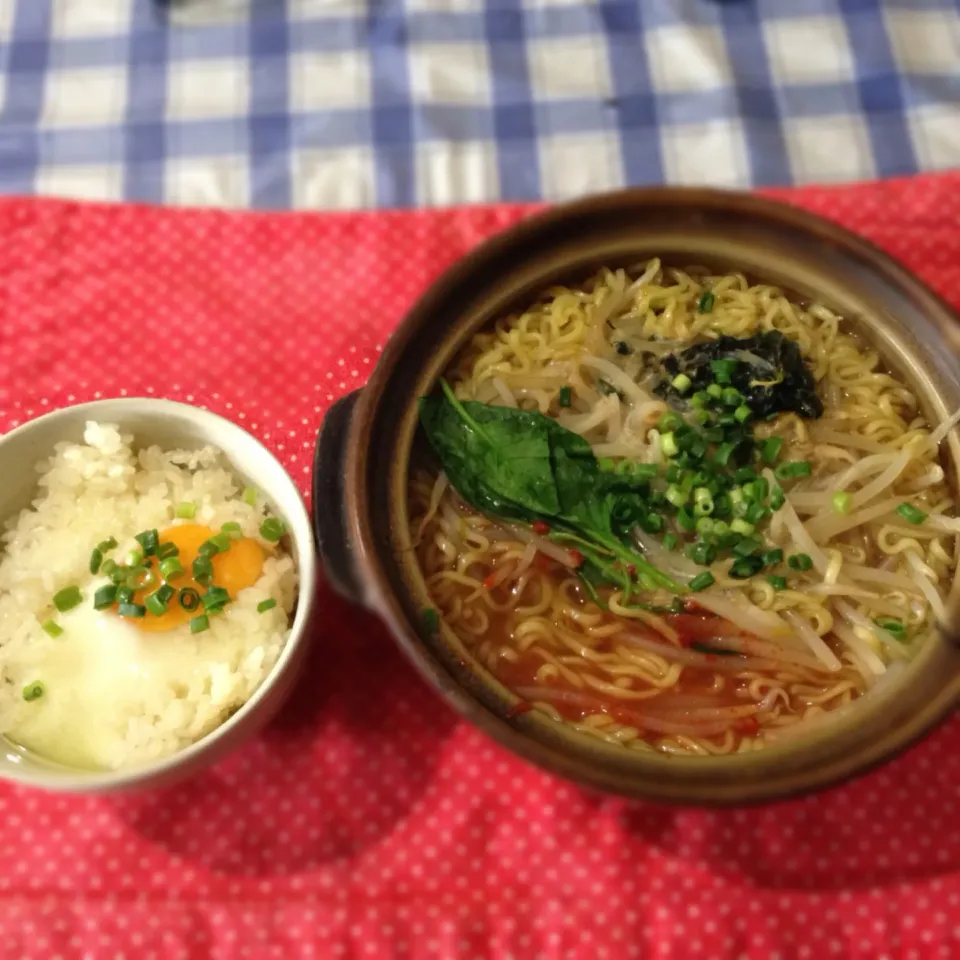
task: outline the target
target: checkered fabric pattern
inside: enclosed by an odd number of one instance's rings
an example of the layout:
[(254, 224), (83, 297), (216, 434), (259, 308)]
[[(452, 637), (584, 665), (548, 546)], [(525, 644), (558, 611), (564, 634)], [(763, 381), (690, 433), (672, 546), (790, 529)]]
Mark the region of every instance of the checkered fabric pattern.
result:
[(0, 192), (262, 208), (362, 208), (561, 198), (632, 184), (657, 183), (747, 186), (857, 180), (960, 166), (960, 0), (0, 0)]

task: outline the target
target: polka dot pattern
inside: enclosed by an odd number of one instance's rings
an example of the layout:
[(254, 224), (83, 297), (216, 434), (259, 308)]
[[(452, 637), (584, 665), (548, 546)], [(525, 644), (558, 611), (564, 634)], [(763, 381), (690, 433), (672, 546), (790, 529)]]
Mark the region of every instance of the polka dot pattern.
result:
[[(856, 782), (806, 799), (748, 809), (717, 812), (663, 808), (590, 794), (521, 763), (459, 720), (420, 682), (378, 622), (322, 590), (313, 655), (287, 709), (260, 737), (204, 775), (160, 792), (116, 798), (62, 798), (0, 785), (0, 937), (9, 956), (150, 958), (317, 957), (764, 958), (948, 958), (960, 953), (960, 723), (954, 719), (905, 756)], [(365, 382), (386, 338), (417, 294), (453, 259), (530, 211), (514, 207), (336, 216), (231, 214), (4, 199), (0, 205), (3, 332), (0, 336), (0, 430), (56, 407), (99, 397), (147, 394), (204, 405), (243, 425), (275, 451), (307, 494), (314, 435), (330, 402)], [(856, 228), (899, 257), (960, 305), (960, 174), (837, 189), (816, 188), (776, 194)]]

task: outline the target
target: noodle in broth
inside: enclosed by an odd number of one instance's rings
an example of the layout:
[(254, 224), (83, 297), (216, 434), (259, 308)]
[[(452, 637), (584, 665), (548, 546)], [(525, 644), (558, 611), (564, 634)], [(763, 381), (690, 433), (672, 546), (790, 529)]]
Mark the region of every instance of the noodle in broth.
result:
[[(538, 523), (523, 523), (479, 511), (458, 494), (444, 472), (416, 471), (411, 479), (412, 535), (430, 596), (444, 622), (474, 659), (517, 695), (521, 710), (531, 707), (585, 734), (632, 749), (703, 755), (758, 749), (825, 714), (841, 711), (914, 655), (934, 629), (954, 577), (960, 524), (936, 449), (952, 423), (931, 431), (912, 392), (883, 370), (877, 353), (843, 329), (841, 318), (820, 304), (799, 305), (773, 286), (751, 283), (742, 275), (670, 269), (653, 260), (634, 271), (604, 270), (581, 288), (554, 288), (521, 316), (502, 318), (491, 331), (476, 335), (448, 376), (458, 400), (540, 412), (586, 440), (602, 462), (666, 466), (671, 458), (661, 425), (671, 406), (655, 391), (664, 357), (699, 342), (778, 331), (799, 346), (824, 410), (815, 420), (787, 411), (755, 423), (757, 442), (780, 437), (779, 462), (809, 462), (810, 474), (785, 483), (786, 499), (757, 528), (764, 548), (810, 559), (808, 570), (780, 562), (746, 577), (731, 576), (731, 556), (697, 564), (658, 533), (633, 530), (633, 548), (648, 562), (682, 585), (709, 570), (714, 582), (682, 597), (684, 608), (656, 584), (635, 597), (613, 584), (589, 590), (577, 570), (583, 556)], [(761, 469), (770, 486), (778, 484), (772, 465)]]

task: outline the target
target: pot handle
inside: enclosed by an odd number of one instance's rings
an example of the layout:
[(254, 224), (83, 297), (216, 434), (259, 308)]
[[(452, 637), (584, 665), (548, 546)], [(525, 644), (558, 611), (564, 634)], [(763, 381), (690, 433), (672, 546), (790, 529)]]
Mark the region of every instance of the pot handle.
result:
[(354, 603), (362, 603), (363, 592), (358, 580), (352, 547), (347, 530), (344, 496), (344, 479), (347, 455), (346, 442), (353, 411), (360, 394), (359, 389), (343, 397), (331, 406), (323, 419), (316, 442), (312, 481), (313, 525), (325, 579), (337, 594)]

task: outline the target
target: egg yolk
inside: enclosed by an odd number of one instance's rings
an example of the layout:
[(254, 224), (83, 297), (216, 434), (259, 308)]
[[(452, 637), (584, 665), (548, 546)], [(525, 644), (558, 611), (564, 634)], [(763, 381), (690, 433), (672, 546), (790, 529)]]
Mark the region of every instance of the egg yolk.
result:
[[(263, 547), (254, 539), (242, 538), (232, 541), (229, 550), (212, 556), (213, 584), (225, 589), (233, 601), (240, 591), (254, 585), (261, 576), (265, 555)], [(199, 524), (184, 524), (159, 532), (159, 544), (172, 543), (178, 547), (178, 557), (185, 573), (170, 579), (169, 585), (176, 589), (191, 588), (202, 596), (206, 589), (195, 581), (191, 574), (192, 564), (199, 554), (200, 546), (216, 534), (214, 530)], [(148, 612), (146, 616), (128, 621), (145, 632), (165, 632), (183, 624), (204, 612), (202, 608), (187, 611), (180, 604), (176, 595), (169, 602), (166, 612), (159, 616)], [(155, 586), (135, 592), (133, 603), (143, 604), (148, 593), (158, 589)]]

